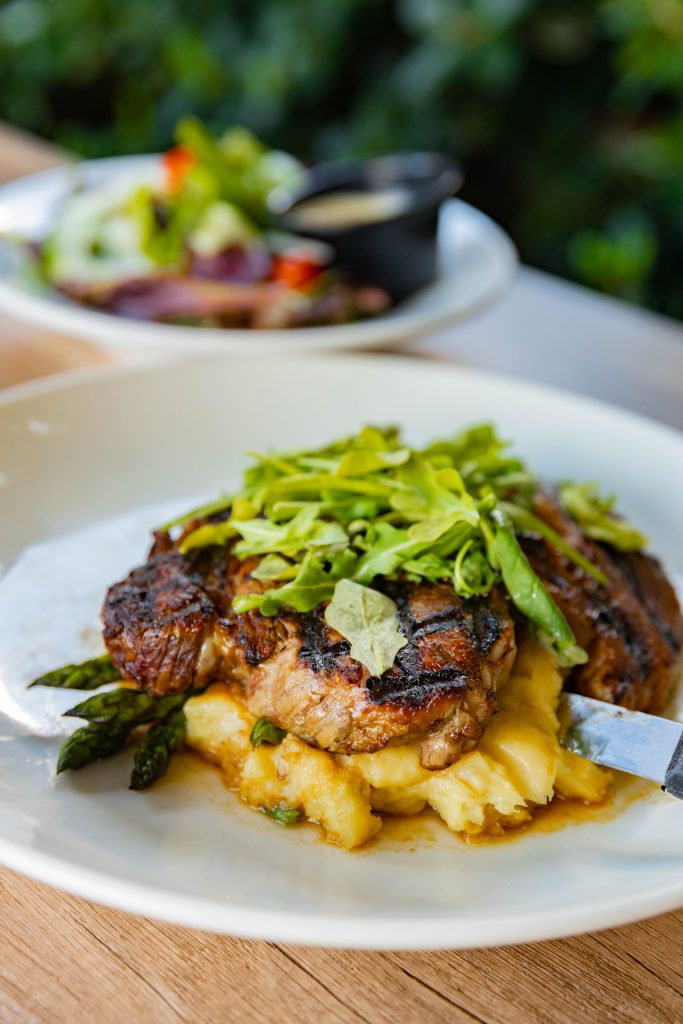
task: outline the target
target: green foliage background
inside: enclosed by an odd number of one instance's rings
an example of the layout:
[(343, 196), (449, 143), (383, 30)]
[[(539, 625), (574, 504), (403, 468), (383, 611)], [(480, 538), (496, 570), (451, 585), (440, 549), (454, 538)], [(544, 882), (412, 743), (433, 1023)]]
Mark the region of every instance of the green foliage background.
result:
[(683, 0), (216, 0), (11, 0), (0, 4), (0, 116), (90, 156), (159, 149), (169, 143), (176, 118), (194, 111), (217, 130), (232, 122), (244, 122), (269, 141), (310, 160), (399, 148), (432, 147), (458, 154), (468, 171), (464, 197), (494, 215), (513, 235), (526, 262), (683, 318)]

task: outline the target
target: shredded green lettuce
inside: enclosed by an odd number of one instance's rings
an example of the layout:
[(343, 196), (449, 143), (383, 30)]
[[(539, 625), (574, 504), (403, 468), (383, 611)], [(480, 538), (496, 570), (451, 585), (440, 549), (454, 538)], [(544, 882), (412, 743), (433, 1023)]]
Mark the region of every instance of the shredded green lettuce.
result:
[(238, 614), (257, 609), (264, 615), (271, 616), (277, 614), (284, 606), (300, 612), (307, 612), (331, 598), (338, 579), (327, 569), (319, 556), (309, 555), (302, 562), (295, 578), (276, 588), (271, 589), (262, 594), (243, 595), (236, 597), (233, 603), (234, 610)]
[(646, 536), (614, 513), (616, 497), (612, 495), (605, 497), (601, 496), (598, 487), (595, 483), (562, 483), (558, 490), (560, 502), (571, 517), (576, 521), (587, 536), (623, 551), (635, 551), (644, 548), (648, 542)]
[[(203, 522), (188, 533), (188, 524), (198, 511), (175, 522), (186, 526), (181, 551), (230, 542), (237, 557), (258, 560), (250, 575), (273, 586), (234, 599), (236, 614), (257, 611), (269, 617), (286, 607), (304, 613), (328, 601), (328, 622), (353, 644), (354, 655), (375, 675), (389, 667), (403, 639), (378, 580), (402, 578), (449, 581), (463, 599), (485, 596), (501, 582), (512, 602), (552, 644), (563, 664), (579, 664), (586, 659), (563, 615), (523, 554), (517, 534), (539, 534), (603, 586), (607, 582), (603, 572), (535, 514), (532, 503), (540, 484), (490, 424), (482, 424), (421, 449), (408, 447), (395, 428), (364, 427), (359, 433), (312, 451), (252, 453), (240, 492), (232, 499), (229, 516), (218, 522)], [(559, 500), (589, 535), (625, 548), (643, 544), (642, 535), (612, 514), (613, 500), (600, 499), (592, 486), (562, 485)], [(225, 514), (227, 498), (204, 508)]]

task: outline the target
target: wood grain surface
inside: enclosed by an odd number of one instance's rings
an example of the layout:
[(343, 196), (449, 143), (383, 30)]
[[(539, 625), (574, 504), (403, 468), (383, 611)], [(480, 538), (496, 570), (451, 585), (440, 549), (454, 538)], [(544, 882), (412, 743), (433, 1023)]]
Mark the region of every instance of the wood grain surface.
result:
[[(489, 950), (440, 953), (378, 953), (320, 950), (232, 939), (162, 924), (103, 908), (0, 869), (0, 1024), (148, 1024), (254, 1022), (269, 1024), (356, 1024), (409, 1024), (413, 1022), (510, 1024), (683, 1024), (683, 911), (627, 927), (566, 940)], [(61, 370), (102, 362), (106, 358), (85, 344), (32, 330), (0, 317), (0, 387)], [(57, 150), (0, 128), (0, 180), (53, 164), (64, 158)]]

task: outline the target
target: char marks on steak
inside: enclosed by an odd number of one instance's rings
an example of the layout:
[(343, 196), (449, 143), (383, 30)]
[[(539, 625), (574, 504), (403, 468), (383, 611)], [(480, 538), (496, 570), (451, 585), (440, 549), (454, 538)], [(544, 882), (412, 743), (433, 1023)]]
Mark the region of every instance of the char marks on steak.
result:
[(304, 615), (286, 614), (278, 618), (288, 637), (278, 650), (249, 673), (241, 673), (251, 710), (313, 744), (338, 753), (371, 752), (412, 739), (421, 739), (421, 762), (429, 769), (443, 768), (457, 760), (461, 753), (475, 746), (495, 706), (496, 686), (508, 677), (515, 655), (514, 627), (504, 599), (495, 593), (485, 610), (481, 601), (463, 602), (447, 584), (403, 583), (393, 589), (400, 607), (400, 627), (409, 642), (400, 650), (392, 667), (380, 677), (371, 677), (362, 665), (350, 657), (348, 642), (325, 624), (322, 607)]
[[(515, 631), (504, 595), (495, 588), (487, 598), (462, 601), (447, 583), (376, 582), (398, 603), (400, 628), (408, 641), (389, 670), (377, 679), (349, 655), (350, 644), (325, 624), (323, 607), (302, 615), (289, 610), (268, 618), (255, 611), (236, 616), (231, 608), (235, 596), (262, 591), (271, 585), (251, 577), (259, 559), (238, 560), (227, 547), (210, 547), (182, 553), (166, 533), (157, 534), (147, 562), (109, 590), (103, 607), (104, 638), (114, 663), (125, 676), (157, 696), (221, 681), (239, 681), (251, 710), (306, 741), (335, 753), (372, 752), (394, 744), (420, 739), (422, 765), (431, 769), (446, 767), (477, 742), (495, 706), (496, 687), (508, 677), (515, 655)], [(639, 553), (622, 554), (588, 539), (547, 492), (536, 495), (535, 512), (607, 575), (610, 585), (603, 586), (541, 537), (530, 532), (519, 538), (531, 564), (566, 617), (590, 659), (570, 673), (567, 685), (578, 692), (637, 710), (656, 711), (664, 705), (683, 638), (683, 617), (674, 591), (656, 560)]]
[(520, 541), (531, 564), (566, 617), (580, 645), (586, 649), (590, 659), (571, 673), (568, 685), (579, 693), (636, 710), (654, 712), (659, 711), (667, 700), (673, 668), (683, 642), (683, 616), (673, 588), (656, 559), (640, 553), (622, 553), (586, 538), (576, 523), (567, 516), (549, 493), (539, 493), (535, 500), (535, 513), (600, 569), (610, 582), (604, 587), (545, 540), (536, 535), (524, 535)]
[(421, 758), (425, 768), (443, 768), (476, 744), (495, 706), (496, 687), (508, 676), (516, 653), (514, 630), (505, 599), (496, 591), (485, 600), (462, 601), (448, 584), (402, 582), (385, 585), (400, 608), (400, 627), (408, 641), (393, 665), (381, 678), (370, 677), (366, 669), (349, 655), (350, 644), (325, 624), (322, 607), (305, 614), (285, 611), (271, 618), (254, 611), (236, 617), (232, 611), (233, 597), (268, 587), (250, 576), (259, 559), (240, 561), (222, 546), (181, 553), (160, 534), (147, 562), (109, 590), (103, 609), (105, 642), (115, 665), (127, 677), (156, 695), (202, 686), (214, 680), (239, 680), (251, 710), (314, 745), (339, 753), (370, 752), (412, 739), (422, 741)]

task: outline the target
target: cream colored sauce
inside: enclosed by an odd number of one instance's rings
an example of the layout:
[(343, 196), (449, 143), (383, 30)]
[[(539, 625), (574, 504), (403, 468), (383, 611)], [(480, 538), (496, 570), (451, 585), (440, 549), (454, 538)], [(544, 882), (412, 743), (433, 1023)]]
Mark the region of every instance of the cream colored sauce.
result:
[(358, 191), (336, 191), (309, 198), (296, 205), (291, 211), (289, 217), (290, 222), (299, 229), (320, 230), (352, 227), (374, 223), (390, 218), (403, 211), (408, 206), (409, 194), (407, 189), (398, 187), (380, 190)]

